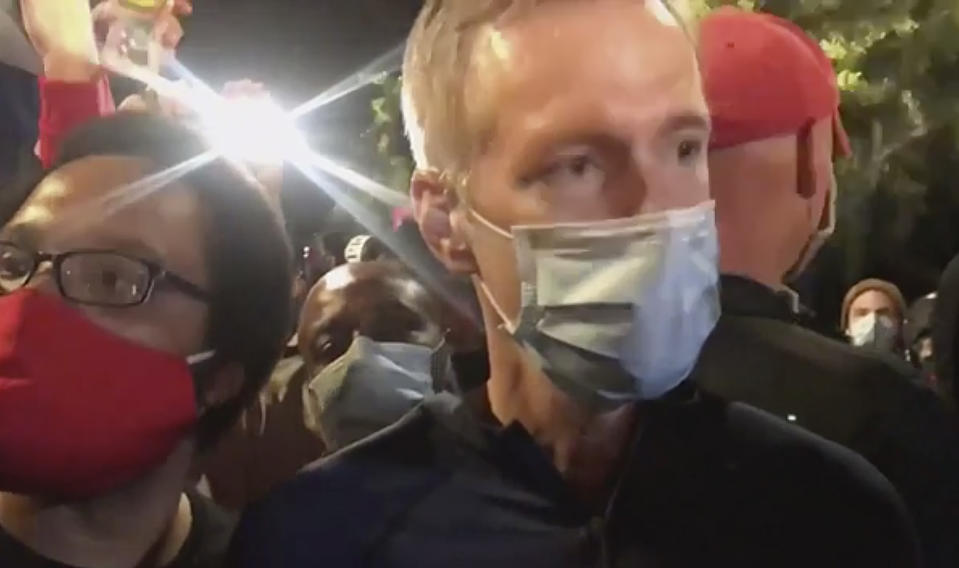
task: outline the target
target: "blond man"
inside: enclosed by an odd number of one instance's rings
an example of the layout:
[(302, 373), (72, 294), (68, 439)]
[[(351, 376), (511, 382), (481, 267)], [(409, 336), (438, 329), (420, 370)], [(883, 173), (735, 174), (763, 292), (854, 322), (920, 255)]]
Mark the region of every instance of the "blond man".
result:
[(670, 5), (658, 0), (531, 1), (429, 0), (410, 35), (404, 70), (404, 111), (417, 168), (412, 183), (414, 209), (426, 242), (450, 270), (471, 275), (482, 303), (492, 373), (480, 400), (463, 402), (447, 395), (427, 401), (395, 426), (312, 467), (244, 518), (231, 559), (233, 566), (342, 566), (495, 567), (744, 565), (749, 566), (914, 564), (914, 545), (898, 501), (886, 482), (859, 458), (759, 412), (701, 394), (685, 381), (718, 317), (716, 239), (706, 160), (710, 124), (690, 34)]

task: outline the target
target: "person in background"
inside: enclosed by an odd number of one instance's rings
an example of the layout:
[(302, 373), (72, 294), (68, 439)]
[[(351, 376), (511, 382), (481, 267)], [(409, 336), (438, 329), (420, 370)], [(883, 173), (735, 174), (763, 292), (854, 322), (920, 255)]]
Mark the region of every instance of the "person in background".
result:
[(53, 168), (36, 185), (23, 207), (0, 233), (0, 481), (0, 566), (129, 567), (217, 567), (232, 530), (232, 519), (191, 491), (197, 457), (214, 446), (260, 389), (277, 360), (289, 329), (290, 252), (283, 230), (261, 193), (222, 159), (213, 161), (132, 201), (130, 184), (209, 150), (193, 132), (156, 116), (117, 115), (88, 123), (66, 141)]
[(714, 124), (709, 156), (711, 190), (716, 202), (720, 257), (722, 318), (704, 348), (694, 379), (706, 391), (760, 408), (862, 454), (890, 480), (904, 498), (919, 529), (927, 566), (957, 566), (959, 559), (959, 428), (934, 395), (917, 384), (917, 373), (902, 360), (856, 348), (799, 326), (798, 300), (783, 283), (802, 271), (834, 228), (836, 188), (832, 159), (849, 153), (848, 144), (838, 116), (839, 94), (832, 66), (819, 45), (794, 24), (774, 16), (724, 8), (707, 16), (700, 26), (700, 58), (706, 95)]
[[(428, 0), (409, 38), (403, 72), (403, 108), (417, 167), (411, 187), (415, 213), (427, 246), (452, 272), (473, 278), (483, 312), (491, 372), (483, 390), (484, 408), (446, 393), (429, 399), (392, 426), (317, 463), (245, 513), (228, 560), (236, 568), (343, 566), (491, 567), (656, 566), (914, 566), (917, 552), (906, 515), (891, 486), (859, 456), (761, 412), (699, 392), (686, 378), (718, 316), (715, 232), (706, 158), (710, 122), (697, 67), (694, 44), (672, 7), (658, 0), (606, 0), (537, 2), (490, 0)], [(336, 354), (356, 339), (347, 331), (317, 343)]]
[(959, 255), (951, 260), (942, 273), (936, 297), (935, 314), (932, 320), (932, 339), (938, 390), (951, 404), (953, 409), (959, 409)]
[(429, 293), (401, 266), (387, 262), (360, 262), (337, 266), (320, 279), (305, 298), (298, 326), (296, 352), (281, 360), (256, 404), (244, 414), (243, 421), (205, 462), (205, 471), (214, 500), (233, 510), (264, 498), (272, 488), (292, 478), (304, 465), (393, 423), (428, 393), (448, 371), (448, 356), (442, 346), (443, 330), (438, 321), (438, 306)]
[(338, 256), (345, 248), (345, 244), (330, 241), (339, 240), (327, 234), (314, 234), (303, 248), (302, 253), (302, 268), (305, 288), (303, 293), (304, 297), (320, 278), (339, 264)]
[(937, 303), (937, 293), (933, 292), (915, 301), (907, 310), (903, 330), (903, 336), (908, 360), (920, 370), (925, 384), (934, 390), (939, 391), (939, 387), (935, 367), (935, 356), (932, 337), (933, 324)]
[[(23, 168), (29, 167), (33, 148), (37, 138), (37, 124), (39, 113), (39, 97), (36, 77), (25, 70), (3, 62), (4, 54), (0, 50), (0, 132), (5, 133), (0, 139), (0, 187), (4, 187), (16, 178)], [(0, 12), (0, 19), (5, 16)]]
[(378, 239), (370, 235), (362, 234), (353, 237), (349, 240), (344, 248), (343, 257), (347, 263), (369, 262), (393, 258), (392, 254), (386, 246)]
[(439, 316), (439, 305), (425, 288), (398, 263), (385, 261), (352, 263), (333, 269), (312, 288), (304, 307), (299, 326), (300, 350), (311, 378), (303, 391), (303, 414), (308, 428), (322, 439), (330, 452), (338, 450), (394, 423), (425, 398), (438, 390), (447, 382), (450, 371), (449, 355), (444, 349), (444, 335)]
[(844, 299), (840, 316), (841, 326), (852, 345), (859, 347), (866, 347), (885, 353), (892, 353), (902, 357), (905, 349), (903, 334), (903, 329), (906, 313), (906, 305), (905, 300), (897, 286), (887, 281), (876, 279), (866, 279), (855, 284), (847, 293)]
[[(108, 27), (117, 17), (116, 4), (109, 1), (98, 2), (92, 10), (90, 0), (19, 0), (26, 31), (42, 63), (42, 75), (39, 80), (40, 113), (37, 152), (44, 166), (49, 167), (55, 160), (60, 143), (69, 132), (91, 119), (112, 114), (115, 108), (106, 73), (100, 66), (95, 27)], [(157, 12), (155, 30), (162, 45), (168, 49), (175, 49), (184, 35), (178, 18), (192, 13), (192, 2), (188, 0), (176, 0), (168, 3), (163, 10)]]

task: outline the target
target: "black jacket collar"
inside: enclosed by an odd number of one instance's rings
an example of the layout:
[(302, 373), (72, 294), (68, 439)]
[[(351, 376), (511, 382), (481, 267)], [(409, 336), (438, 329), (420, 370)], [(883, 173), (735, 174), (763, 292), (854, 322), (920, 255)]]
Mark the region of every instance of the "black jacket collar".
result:
[(781, 320), (787, 322), (801, 324), (812, 320), (814, 314), (800, 303), (797, 296), (789, 290), (776, 291), (760, 283), (745, 277), (733, 275), (720, 275), (720, 299), (723, 314), (732, 316), (757, 317)]

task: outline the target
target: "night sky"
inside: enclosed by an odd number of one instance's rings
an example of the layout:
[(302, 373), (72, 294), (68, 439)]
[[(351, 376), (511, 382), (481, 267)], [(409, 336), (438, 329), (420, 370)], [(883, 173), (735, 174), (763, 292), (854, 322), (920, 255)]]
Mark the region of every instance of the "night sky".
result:
[[(195, 14), (186, 22), (187, 34), (179, 52), (180, 59), (211, 84), (218, 85), (230, 79), (249, 78), (267, 84), (281, 102), (292, 105), (306, 99), (403, 41), (421, 4), (420, 0), (195, 0)], [(346, 137), (353, 130), (365, 128), (369, 120), (368, 106), (357, 96), (342, 104), (325, 110), (315, 119), (327, 124), (334, 122)]]
[[(400, 43), (406, 37), (422, 0), (194, 0), (195, 14), (184, 22), (187, 34), (178, 52), (179, 59), (198, 75), (216, 88), (227, 80), (247, 78), (265, 83), (285, 106), (290, 107), (309, 98)], [(372, 88), (314, 113), (302, 124), (314, 142), (314, 148), (341, 159), (371, 175), (375, 172), (370, 160), (375, 160), (374, 143), (362, 134), (369, 129), (371, 118), (369, 104)], [(309, 206), (303, 202), (304, 194), (315, 193), (292, 181), (289, 185), (302, 187), (289, 191), (301, 195), (293, 209), (302, 218), (290, 220), (314, 225), (308, 232), (322, 231), (323, 227), (315, 225), (321, 217), (321, 205)]]

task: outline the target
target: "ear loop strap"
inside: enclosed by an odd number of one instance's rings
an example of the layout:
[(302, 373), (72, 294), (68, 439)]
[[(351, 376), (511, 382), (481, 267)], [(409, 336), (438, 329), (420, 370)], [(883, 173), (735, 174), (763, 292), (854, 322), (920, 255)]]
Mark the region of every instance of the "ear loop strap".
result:
[(469, 208), (470, 214), (486, 228), (491, 231), (507, 239), (511, 240), (515, 239), (512, 233), (500, 227), (482, 215), (477, 210), (470, 206)]
[(203, 400), (203, 395), (207, 381), (208, 381), (212, 372), (212, 365), (216, 353), (215, 349), (187, 356), (185, 361), (189, 367), (194, 386), (194, 391), (197, 409), (197, 416), (202, 417), (209, 408), (205, 404)]

